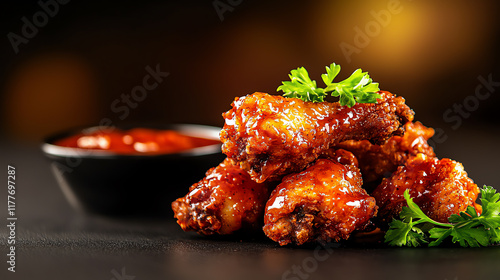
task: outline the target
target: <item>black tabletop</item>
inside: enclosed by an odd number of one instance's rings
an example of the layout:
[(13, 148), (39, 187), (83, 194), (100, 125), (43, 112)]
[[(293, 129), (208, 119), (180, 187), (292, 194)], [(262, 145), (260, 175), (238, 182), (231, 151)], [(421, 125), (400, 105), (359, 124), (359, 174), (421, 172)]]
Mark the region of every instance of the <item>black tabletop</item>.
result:
[[(7, 192), (6, 183), (1, 190), (1, 219), (3, 224), (0, 228), (2, 264), (0, 279), (206, 279), (440, 279), (497, 279), (500, 272), (500, 247), (477, 248), (391, 248), (384, 246), (347, 243), (343, 244), (311, 245), (304, 247), (281, 247), (264, 236), (244, 237), (205, 237), (192, 233), (183, 232), (173, 218), (159, 219), (120, 219), (85, 215), (72, 209), (65, 199), (50, 171), (47, 161), (43, 157), (37, 146), (8, 143), (2, 143), (1, 148), (2, 168), (6, 169), (9, 164), (15, 166), (17, 176), (15, 250), (15, 272), (7, 271), (10, 250), (6, 200)], [(461, 131), (460, 135), (449, 135), (449, 140), (436, 146), (439, 156), (453, 158), (462, 162), (469, 174), (479, 185), (486, 184), (500, 187), (500, 180), (496, 173), (500, 150), (497, 146), (500, 135), (492, 130), (477, 128)], [(2, 177), (5, 182), (8, 175), (3, 171)]]

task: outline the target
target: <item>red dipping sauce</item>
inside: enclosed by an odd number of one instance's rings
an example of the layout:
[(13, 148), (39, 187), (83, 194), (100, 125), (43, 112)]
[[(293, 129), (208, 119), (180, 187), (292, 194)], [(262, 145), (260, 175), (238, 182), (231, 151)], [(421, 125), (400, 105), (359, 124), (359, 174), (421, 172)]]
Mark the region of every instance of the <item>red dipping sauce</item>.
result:
[(218, 140), (189, 136), (173, 130), (159, 130), (144, 128), (135, 128), (130, 130), (108, 129), (99, 130), (88, 133), (80, 133), (54, 142), (54, 145), (77, 148), (99, 150), (105, 150), (122, 154), (158, 154), (175, 153), (184, 151), (199, 147), (212, 145), (221, 143)]

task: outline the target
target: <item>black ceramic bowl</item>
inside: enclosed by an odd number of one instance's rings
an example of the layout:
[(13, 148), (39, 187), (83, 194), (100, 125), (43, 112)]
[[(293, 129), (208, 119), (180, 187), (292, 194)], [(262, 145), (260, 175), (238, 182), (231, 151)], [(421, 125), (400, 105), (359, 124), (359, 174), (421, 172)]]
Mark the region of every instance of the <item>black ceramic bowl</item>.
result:
[[(173, 215), (170, 205), (173, 200), (186, 194), (190, 186), (204, 177), (205, 172), (210, 168), (218, 165), (225, 157), (221, 152), (221, 144), (200, 147), (177, 153), (148, 155), (133, 154), (129, 155), (119, 154), (108, 151), (100, 151), (58, 146), (52, 143), (58, 140), (82, 131), (83, 129), (64, 132), (47, 138), (41, 146), (43, 152), (51, 161), (50, 166), (62, 191), (72, 206), (78, 210), (88, 213), (116, 216), (162, 217)], [(175, 130), (190, 136), (218, 140), (220, 128), (207, 126), (187, 124), (178, 124), (152, 127), (144, 126), (140, 127)], [(129, 129), (132, 127), (117, 127), (121, 129)]]

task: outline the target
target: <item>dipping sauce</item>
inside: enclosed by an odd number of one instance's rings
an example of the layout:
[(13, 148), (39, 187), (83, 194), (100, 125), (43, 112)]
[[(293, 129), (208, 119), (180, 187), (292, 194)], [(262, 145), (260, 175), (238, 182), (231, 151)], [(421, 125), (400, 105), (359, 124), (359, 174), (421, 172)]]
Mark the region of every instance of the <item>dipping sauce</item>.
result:
[(92, 132), (73, 135), (54, 142), (55, 145), (66, 147), (100, 150), (106, 150), (117, 153), (124, 154), (156, 154), (175, 153), (184, 151), (199, 147), (212, 145), (221, 143), (218, 140), (188, 136), (174, 130), (159, 130), (144, 128), (136, 128), (128, 130), (115, 129), (110, 129), (96, 130)]

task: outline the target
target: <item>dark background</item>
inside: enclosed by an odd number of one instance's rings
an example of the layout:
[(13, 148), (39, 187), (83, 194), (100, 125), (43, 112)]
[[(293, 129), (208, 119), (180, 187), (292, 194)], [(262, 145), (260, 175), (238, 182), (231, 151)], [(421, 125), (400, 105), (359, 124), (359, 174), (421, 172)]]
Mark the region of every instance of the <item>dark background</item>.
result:
[[(0, 146), (2, 165), (11, 164), (18, 166), (23, 187), (18, 197), (23, 203), (18, 215), (24, 220), (19, 230), (21, 261), (24, 279), (40, 278), (39, 270), (73, 279), (111, 279), (110, 270), (127, 266), (127, 272), (139, 279), (153, 279), (160, 274), (168, 278), (172, 271), (186, 277), (188, 271), (199, 277), (221, 275), (224, 268), (230, 267), (233, 275), (265, 279), (262, 273), (279, 278), (283, 271), (311, 255), (311, 249), (279, 249), (275, 244), (259, 240), (248, 243), (231, 240), (206, 240), (191, 234), (184, 234), (171, 220), (166, 225), (101, 221), (76, 215), (65, 201), (37, 147), (43, 137), (58, 131), (81, 125), (96, 125), (106, 117), (114, 123), (193, 123), (223, 126), (221, 113), (228, 110), (234, 97), (258, 91), (274, 93), (291, 69), (305, 65), (313, 79), (322, 84), (320, 77), (325, 65), (335, 62), (343, 67), (339, 79), (345, 78), (358, 67), (368, 72), (381, 88), (403, 96), (416, 113), (416, 119), (438, 131), (432, 142), (439, 157), (448, 157), (460, 161), (478, 185), (487, 184), (499, 187), (498, 169), (500, 124), (497, 114), (500, 103), (496, 85), (484, 101), (473, 97), (482, 77), (500, 82), (500, 22), (498, 1), (433, 1), (429, 0), (399, 1), (400, 12), (386, 17), (383, 26), (376, 21), (374, 15), (388, 14), (390, 1), (247, 1), (218, 1), (233, 6), (220, 17), (212, 1), (72, 1), (60, 7), (26, 44), (20, 44), (17, 55), (8, 37), (9, 32), (22, 36), (23, 16), (33, 23), (33, 15), (43, 10), (37, 1), (5, 1), (1, 2), (0, 79)], [(353, 271), (363, 280), (367, 275), (387, 279), (387, 275), (403, 275), (410, 270), (409, 279), (472, 279), (480, 267), (485, 275), (490, 275), (486, 267), (493, 269), (499, 251), (491, 248), (482, 251), (444, 250), (430, 251), (357, 249), (339, 250), (333, 258), (321, 265), (318, 274), (330, 278), (333, 266), (341, 276)], [(142, 83), (148, 65), (154, 69), (156, 65), (169, 75), (123, 119), (110, 107), (113, 102)], [(346, 58), (340, 44), (349, 44), (359, 49)], [(468, 109), (461, 117), (452, 111), (464, 101)], [(191, 264), (202, 260), (201, 271), (190, 271)], [(364, 34), (369, 33), (362, 45), (356, 44), (361, 29)], [(378, 265), (388, 270), (372, 273)], [(390, 273), (388, 264), (393, 264), (394, 273)], [(365, 265), (370, 269), (357, 270)]]
[[(480, 76), (492, 75), (493, 81), (500, 81), (499, 69), (500, 23), (498, 1), (399, 1), (400, 12), (391, 16), (378, 31), (373, 25), (375, 18), (372, 13), (388, 11), (390, 1), (233, 1), (234, 8), (223, 13), (222, 22), (212, 1), (72, 1), (59, 7), (59, 11), (25, 44), (20, 44), (16, 55), (7, 36), (10, 31), (21, 36), (24, 16), (32, 23), (34, 14), (43, 9), (34, 1), (10, 1), (2, 3), (1, 78), (1, 128), (10, 138), (33, 141), (55, 131), (78, 125), (97, 124), (105, 116), (117, 124), (121, 122), (200, 123), (220, 126), (224, 123), (220, 113), (227, 111), (234, 97), (258, 91), (274, 93), (291, 69), (304, 65), (320, 85), (325, 65), (335, 62), (343, 67), (340, 78), (345, 78), (358, 67), (368, 72), (383, 88), (405, 97), (408, 104), (417, 112), (416, 118), (428, 125), (450, 130), (455, 121), (444, 122), (443, 113), (456, 103), (461, 104), (467, 96), (473, 95)], [(122, 120), (111, 109), (112, 102), (141, 83), (148, 65), (154, 68), (157, 64), (170, 75)], [(496, 91), (464, 120), (462, 125), (479, 124), (498, 128), (499, 122), (495, 115), (499, 98)], [(355, 46), (356, 27), (364, 31), (369, 26), (368, 41), (347, 59), (339, 47), (343, 42)]]
[[(33, 23), (33, 16), (43, 10), (36, 1), (11, 1), (2, 3), (2, 28), (0, 78), (0, 133), (7, 139), (24, 143), (37, 143), (44, 137), (54, 132), (81, 125), (95, 125), (105, 118), (114, 123), (194, 123), (223, 126), (221, 113), (228, 110), (234, 97), (258, 91), (274, 93), (291, 69), (301, 66), (308, 68), (312, 78), (322, 84), (320, 77), (326, 65), (335, 62), (343, 67), (338, 78), (345, 78), (358, 67), (368, 71), (381, 88), (403, 96), (416, 112), (416, 119), (438, 130), (433, 142), (438, 156), (458, 159), (480, 184), (494, 184), (500, 180), (488, 181), (481, 179), (493, 172), (500, 149), (487, 145), (496, 139), (500, 122), (497, 116), (499, 98), (496, 85), (485, 100), (474, 98), (476, 88), (482, 84), (478, 77), (499, 81), (500, 18), (498, 1), (297, 1), (218, 1), (230, 9), (218, 13), (213, 1), (73, 1), (58, 5), (58, 9), (26, 44), (20, 44), (17, 55), (8, 37), (9, 32), (22, 36), (23, 16)], [(142, 84), (147, 65), (153, 68), (157, 66), (169, 75), (141, 101), (125, 115), (110, 106), (117, 100), (122, 107), (121, 95), (130, 95), (133, 88)], [(348, 44), (359, 49), (348, 57), (342, 52), (341, 44)], [(462, 116), (452, 110), (466, 102)], [(398, 13), (391, 13), (395, 4)], [(484, 86), (480, 92), (488, 95)]]

